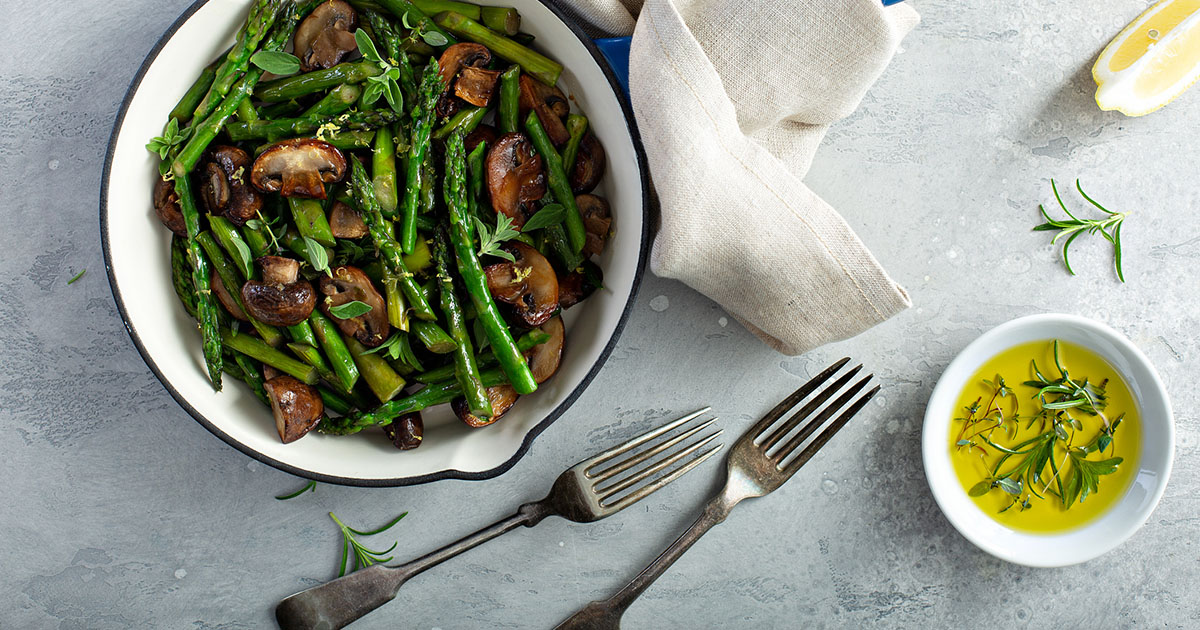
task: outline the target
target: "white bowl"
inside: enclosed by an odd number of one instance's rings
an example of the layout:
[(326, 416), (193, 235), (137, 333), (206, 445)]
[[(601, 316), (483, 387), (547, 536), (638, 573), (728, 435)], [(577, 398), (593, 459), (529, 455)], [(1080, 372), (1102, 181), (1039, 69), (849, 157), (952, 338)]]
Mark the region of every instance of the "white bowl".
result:
[(144, 359), (178, 403), (214, 434), (245, 453), (287, 472), (327, 482), (371, 486), (405, 485), (449, 478), (484, 480), (508, 470), (524, 454), (533, 438), (564, 412), (590, 382), (612, 350), (626, 320), (646, 262), (648, 234), (645, 158), (629, 106), (606, 62), (587, 36), (551, 3), (534, 0), (504, 0), (498, 4), (517, 7), (523, 18), (523, 30), (536, 36), (536, 47), (565, 66), (560, 85), (589, 117), (590, 126), (607, 150), (608, 170), (597, 192), (609, 200), (613, 211), (614, 235), (600, 261), (606, 288), (566, 313), (567, 341), (561, 370), (535, 394), (521, 398), (501, 422), (483, 429), (470, 429), (443, 412), (427, 413), (425, 439), (421, 449), (400, 453), (375, 429), (349, 438), (312, 434), (291, 445), (281, 445), (268, 410), (241, 384), (228, 377), (223, 393), (213, 392), (205, 376), (199, 334), (172, 291), (169, 268), (169, 234), (154, 216), (150, 197), (157, 159), (144, 148), (149, 139), (160, 134), (169, 112), (204, 66), (231, 45), (251, 0), (198, 0), (175, 22), (143, 63), (121, 107), (109, 146), (101, 196), (101, 223), (107, 269), (116, 301), (131, 337)]
[[(1120, 333), (1098, 322), (1072, 315), (1046, 314), (1019, 318), (992, 329), (967, 346), (946, 369), (934, 389), (928, 405), (923, 426), (922, 447), (925, 472), (933, 496), (946, 517), (962, 535), (984, 551), (1009, 562), (1036, 567), (1058, 567), (1081, 563), (1099, 556), (1123, 543), (1146, 522), (1164, 492), (1172, 468), (1174, 445), (1174, 423), (1166, 389), (1146, 356)], [(1120, 373), (1135, 398), (1141, 421), (1141, 449), (1136, 476), (1124, 497), (1105, 513), (1085, 526), (1059, 534), (1041, 535), (1013, 530), (994, 520), (970, 499), (953, 471), (947, 439), (957, 399), (971, 377), (983, 363), (1007, 349), (1027, 342), (1057, 339), (1081, 345), (1100, 355)]]

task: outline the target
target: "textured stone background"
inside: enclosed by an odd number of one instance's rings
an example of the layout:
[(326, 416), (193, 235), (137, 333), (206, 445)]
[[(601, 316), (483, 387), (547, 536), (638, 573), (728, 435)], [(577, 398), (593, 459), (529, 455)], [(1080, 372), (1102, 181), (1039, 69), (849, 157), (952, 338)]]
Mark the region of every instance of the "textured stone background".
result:
[[(510, 473), (486, 483), (444, 482), (413, 488), (374, 490), (325, 486), (291, 503), (270, 498), (301, 485), (296, 479), (252, 461), (215, 439), (177, 407), (135, 353), (117, 315), (103, 271), (97, 216), (101, 163), (117, 106), (143, 57), (190, 0), (0, 2), (0, 209), (0, 454), (0, 628), (255, 628), (271, 625), (270, 608), (279, 597), (334, 576), (339, 544), (327, 510), (369, 527), (405, 509), (412, 514), (396, 528), (399, 557), (415, 556), (509, 513), (517, 503), (537, 497), (562, 468), (657, 419), (712, 402), (733, 434), (832, 358), (850, 353), (877, 373), (886, 387), (873, 405), (779, 494), (744, 506), (694, 548), (627, 615), (629, 628), (975, 625), (981, 620), (1012, 627), (1194, 627), (1200, 623), (1198, 431), (1200, 333), (1195, 266), (1200, 256), (1195, 147), (1200, 141), (1200, 91), (1143, 120), (1097, 111), (1088, 67), (1105, 42), (1148, 4), (1145, 0), (964, 2), (928, 0), (915, 3), (925, 19), (857, 114), (834, 128), (808, 181), (843, 213), (894, 276), (911, 291), (916, 307), (861, 337), (792, 359), (771, 353), (703, 297), (676, 283), (648, 277), (620, 346), (591, 388)], [(1177, 465), (1165, 498), (1146, 526), (1122, 547), (1095, 561), (1062, 570), (1033, 570), (1005, 564), (973, 548), (941, 516), (927, 490), (918, 452), (924, 403), (944, 365), (973, 337), (1006, 319), (1047, 310), (1092, 316), (1123, 331), (1154, 360), (1173, 395), (1178, 427)], [(629, 512), (590, 527), (555, 520), (506, 536), (408, 583), (397, 602), (362, 622), (362, 628), (549, 627), (584, 603), (609, 594), (673, 539), (717, 481), (717, 466), (708, 466)], [(1045, 235), (1032, 233), (1037, 203), (1049, 200), (1049, 179), (1079, 177), (1111, 207), (1136, 211), (1125, 231), (1128, 286), (1112, 279), (1110, 251), (1100, 243), (1080, 240), (1074, 257), (1081, 277), (1067, 277)], [(68, 288), (65, 281), (84, 267), (88, 275)]]

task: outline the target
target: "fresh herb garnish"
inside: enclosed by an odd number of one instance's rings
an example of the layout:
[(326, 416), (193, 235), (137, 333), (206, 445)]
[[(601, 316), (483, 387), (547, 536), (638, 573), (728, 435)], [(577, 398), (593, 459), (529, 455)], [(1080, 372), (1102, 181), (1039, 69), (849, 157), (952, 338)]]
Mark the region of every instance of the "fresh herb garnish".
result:
[(292, 493), (286, 495), (276, 496), (275, 499), (281, 501), (293, 499), (307, 492), (311, 492), (315, 491), (316, 485), (316, 481), (309, 481), (304, 487)]
[[(334, 513), (330, 512), (330, 516), (339, 527), (343, 536), (343, 552), (338, 576), (342, 578), (348, 571), (353, 572), (377, 563), (391, 561), (391, 556), (384, 557), (398, 545), (394, 542), (388, 549), (381, 551), (373, 551), (360, 543), (354, 536), (372, 536), (383, 532), (389, 529), (406, 516), (407, 512), (401, 514), (385, 525), (372, 531), (360, 531), (346, 526)], [(349, 564), (350, 553), (353, 549), (353, 565)]]
[[(1094, 385), (1086, 378), (1079, 380), (1072, 378), (1062, 358), (1060, 345), (1057, 340), (1053, 342), (1054, 366), (1060, 374), (1056, 379), (1043, 373), (1035, 361), (1030, 362), (1034, 378), (1022, 384), (1037, 390), (1033, 397), (1039, 404), (1035, 414), (1019, 415), (1016, 395), (999, 374), (994, 380), (983, 381), (993, 392), (986, 406), (981, 406), (982, 397), (965, 408), (966, 416), (955, 419), (964, 423), (954, 442), (954, 449), (986, 457), (992, 448), (1002, 456), (990, 468), (990, 475), (967, 490), (970, 497), (982, 497), (995, 488), (1012, 496), (1012, 500), (1001, 512), (1016, 507), (1020, 510), (1030, 509), (1033, 496), (1044, 500), (1049, 495), (1058, 498), (1065, 510), (1097, 492), (1099, 487), (1099, 477), (1115, 473), (1124, 458), (1116, 457), (1098, 461), (1086, 459), (1092, 453), (1102, 453), (1112, 445), (1114, 432), (1124, 418), (1124, 413), (1110, 422), (1103, 412), (1107, 407), (1106, 380)], [(1085, 428), (1079, 415), (1100, 418), (1099, 433), (1083, 446), (1074, 441)], [(1015, 438), (1019, 423), (1025, 423), (1027, 430), (1039, 423), (1036, 435), (1010, 445), (1001, 445), (995, 431), (1002, 430), (1010, 439)], [(1006, 413), (999, 400), (1012, 398), (1011, 410)]]
[(179, 128), (179, 120), (176, 118), (171, 118), (166, 127), (162, 136), (154, 137), (146, 146), (147, 150), (158, 155), (162, 160), (166, 160), (168, 153), (175, 147), (187, 140), (191, 133), (191, 127), (184, 128), (181, 132)]
[(372, 307), (365, 303), (357, 300), (329, 308), (329, 314), (338, 319), (346, 320), (355, 318), (371, 311)]
[(1052, 188), (1057, 202), (1070, 219), (1066, 220), (1056, 220), (1049, 215), (1043, 206), (1039, 204), (1039, 210), (1048, 222), (1035, 226), (1034, 231), (1060, 231), (1052, 238), (1052, 244), (1056, 244), (1061, 237), (1067, 237), (1062, 249), (1062, 255), (1066, 268), (1071, 275), (1076, 275), (1071, 266), (1068, 253), (1070, 245), (1081, 235), (1085, 233), (1093, 234), (1099, 233), (1113, 245), (1116, 274), (1121, 282), (1125, 282), (1122, 264), (1121, 231), (1124, 220), (1130, 213), (1118, 213), (1110, 211), (1095, 201), (1082, 190), (1079, 180), (1076, 180), (1076, 188), (1083, 198), (1109, 216), (1102, 219), (1079, 219), (1066, 207), (1057, 189), (1056, 183), (1051, 179)]
[(449, 43), (448, 39), (440, 32), (427, 30), (429, 23), (428, 18), (422, 18), (415, 27), (409, 23), (409, 17), (407, 11), (401, 15), (401, 20), (404, 27), (412, 31), (411, 35), (420, 37), (427, 44), (433, 47), (439, 47), (444, 46)]
[(86, 272), (86, 269), (83, 269), (68, 281), (66, 284), (70, 285), (82, 278)]
[(363, 103), (369, 105), (375, 103), (381, 96), (385, 98), (393, 111), (403, 114), (404, 101), (402, 92), (398, 83), (400, 76), (400, 69), (379, 53), (369, 35), (362, 29), (358, 29), (355, 33), (355, 37), (359, 50), (364, 58), (378, 65), (383, 71), (380, 75), (368, 78), (368, 84), (364, 89), (361, 97)]
[(265, 71), (277, 75), (290, 75), (299, 72), (301, 64), (299, 59), (294, 55), (280, 51), (259, 50), (250, 59), (251, 63)]
[(260, 230), (265, 231), (272, 244), (272, 252), (279, 252), (280, 246), (272, 227), (278, 227), (282, 217), (277, 216), (270, 220), (266, 220), (263, 216), (261, 210), (256, 211), (257, 218), (249, 220), (244, 225), (251, 230)]
[(552, 225), (558, 224), (565, 220), (566, 216), (566, 208), (560, 204), (548, 204), (541, 209), (528, 219), (522, 228), (523, 233), (543, 228)]
[(332, 278), (332, 273), (328, 265), (328, 255), (325, 247), (315, 240), (305, 235), (303, 239), (305, 243), (306, 252), (309, 258), (310, 263), (317, 272), (324, 272)]
[(391, 359), (400, 361), (405, 364), (418, 371), (424, 371), (423, 367), (413, 352), (410, 341), (407, 334), (403, 332), (396, 332), (387, 341), (379, 346), (369, 350), (364, 354), (379, 353), (383, 353)]
[(511, 262), (515, 262), (515, 256), (501, 248), (503, 243), (520, 235), (519, 231), (513, 229), (512, 220), (506, 215), (502, 213), (497, 213), (497, 225), (495, 231), (491, 231), (483, 221), (476, 217), (475, 222), (480, 242), (479, 255), (489, 255), (505, 259)]

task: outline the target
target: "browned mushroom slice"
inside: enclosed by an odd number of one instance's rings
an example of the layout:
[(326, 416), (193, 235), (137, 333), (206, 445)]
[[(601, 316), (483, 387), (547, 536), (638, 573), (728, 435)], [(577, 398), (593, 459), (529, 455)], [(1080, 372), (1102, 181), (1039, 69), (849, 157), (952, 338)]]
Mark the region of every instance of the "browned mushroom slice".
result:
[(464, 67), (454, 86), (454, 94), (459, 98), (476, 107), (486, 107), (491, 99), (499, 80), (500, 72), (474, 67)]
[(423, 421), (420, 411), (402, 415), (383, 427), (384, 432), (395, 447), (401, 450), (411, 450), (420, 446), (423, 439)]
[(354, 33), (357, 27), (358, 21), (356, 12), (350, 5), (342, 0), (331, 0), (320, 4), (297, 28), (294, 40), (294, 50), (300, 61), (302, 73), (320, 69), (326, 69), (338, 64), (351, 52), (357, 49)]
[(168, 181), (158, 178), (153, 189), (153, 203), (157, 217), (163, 225), (178, 236), (187, 237), (186, 226), (179, 205), (179, 201), (173, 181)]
[(247, 171), (253, 166), (250, 157), (244, 150), (231, 146), (217, 146), (209, 152), (208, 159), (203, 168), (203, 176), (200, 180), (200, 199), (210, 214), (225, 217), (239, 226), (254, 217), (262, 207), (263, 200), (259, 192), (247, 183), (246, 178)]
[(299, 263), (291, 259), (273, 256), (264, 256), (258, 260), (263, 272), (263, 281), (252, 280), (245, 283), (241, 290), (241, 295), (246, 312), (261, 322), (279, 326), (290, 326), (295, 325), (308, 318), (316, 304), (316, 295), (311, 284), (298, 278)]
[(489, 418), (482, 418), (471, 413), (465, 398), (457, 398), (452, 401), (451, 406), (456, 415), (467, 425), (474, 428), (478, 428), (490, 425), (502, 417), (512, 406), (518, 398), (517, 392), (510, 386), (506, 384), (487, 388), (486, 392), (493, 410), (493, 415)]
[[(368, 277), (360, 268), (346, 265), (332, 269), (332, 277), (325, 275), (321, 276), (319, 284), (323, 297), (320, 303), (320, 310), (332, 319), (344, 335), (352, 336), (364, 345), (371, 348), (381, 345), (387, 338), (390, 331), (385, 302)], [(337, 316), (331, 309), (355, 301), (361, 302), (370, 307), (369, 311), (357, 316), (343, 319)]]
[(587, 256), (598, 255), (603, 251), (612, 221), (608, 203), (603, 198), (590, 194), (576, 195), (575, 200), (583, 220), (586, 231), (586, 239), (583, 251)]
[(559, 307), (558, 296), (559, 290), (557, 277), (551, 263), (536, 250), (522, 243), (514, 241), (505, 246), (514, 256), (515, 262), (504, 262), (490, 265), (484, 269), (490, 292), (495, 298), (512, 306), (515, 314), (528, 326), (538, 326), (546, 322)]
[(266, 381), (263, 385), (271, 401), (273, 415), (280, 438), (286, 444), (296, 441), (315, 428), (322, 418), (324, 411), (324, 405), (318, 391), (314, 388), (289, 375), (281, 375)]
[(561, 358), (565, 340), (565, 329), (561, 317), (554, 317), (538, 328), (543, 332), (550, 334), (550, 339), (525, 353), (533, 376), (539, 385), (549, 379), (557, 370), (561, 362)]
[(484, 68), (491, 60), (491, 53), (486, 46), (475, 43), (457, 43), (446, 48), (438, 60), (438, 71), (439, 77), (445, 89), (449, 89), (452, 83), (464, 67)]
[(264, 192), (279, 192), (282, 196), (326, 199), (324, 183), (340, 181), (345, 174), (347, 163), (342, 153), (335, 147), (323, 141), (309, 138), (282, 141), (270, 146), (254, 161), (251, 180), (255, 187)]
[(524, 134), (517, 132), (502, 135), (488, 152), (485, 164), (485, 178), (493, 208), (509, 217), (518, 228), (524, 225), (526, 218), (525, 206), (544, 197), (546, 189), (546, 180), (541, 156), (537, 153), (532, 143)]
[(485, 142), (490, 146), (494, 144), (498, 136), (498, 132), (492, 125), (482, 124), (464, 138), (465, 152), (469, 154), (474, 151), (479, 144)]
[(606, 168), (606, 154), (603, 147), (594, 134), (588, 133), (581, 141), (575, 165), (569, 177), (573, 192), (577, 194), (590, 192), (596, 187), (603, 176)]
[(356, 211), (344, 203), (336, 201), (331, 210), (329, 220), (331, 230), (334, 237), (346, 239), (358, 239), (367, 235), (369, 230), (362, 218)]
[(563, 121), (570, 109), (569, 103), (562, 91), (555, 87), (549, 86), (523, 73), (519, 80), (520, 93), (519, 109), (523, 118), (531, 108), (536, 111), (539, 119), (547, 134), (555, 145), (565, 144), (571, 137)]
[(593, 282), (589, 281), (586, 275), (578, 271), (573, 271), (566, 274), (560, 274), (558, 278), (559, 288), (559, 304), (562, 309), (567, 309), (581, 302), (592, 294), (597, 288)]
[(273, 379), (283, 374), (277, 369), (269, 365), (263, 364), (262, 367), (262, 376), (265, 382)]
[(210, 288), (213, 294), (217, 296), (218, 300), (230, 315), (240, 321), (248, 321), (248, 317), (233, 297), (228, 291), (217, 273), (210, 274)]

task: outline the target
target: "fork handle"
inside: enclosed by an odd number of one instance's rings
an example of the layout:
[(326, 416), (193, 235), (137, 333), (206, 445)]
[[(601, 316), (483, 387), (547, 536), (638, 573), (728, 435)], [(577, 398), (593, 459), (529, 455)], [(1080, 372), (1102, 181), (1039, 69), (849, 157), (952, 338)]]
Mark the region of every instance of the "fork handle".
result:
[(276, 607), (276, 619), (282, 630), (336, 629), (342, 628), (395, 598), (401, 586), (414, 576), (481, 544), (521, 526), (532, 527), (555, 511), (544, 501), (523, 504), (515, 514), (426, 555), (398, 566), (375, 565), (285, 598)]
[(697, 520), (685, 531), (660, 555), (622, 589), (606, 600), (592, 602), (557, 626), (555, 630), (617, 630), (620, 626), (620, 619), (631, 604), (711, 528), (724, 521), (737, 501), (730, 498), (723, 492), (710, 500)]

